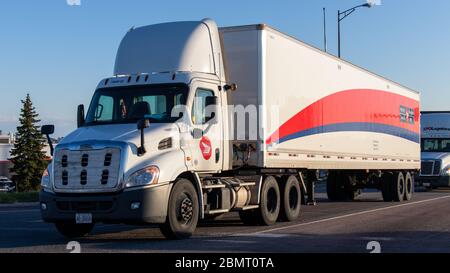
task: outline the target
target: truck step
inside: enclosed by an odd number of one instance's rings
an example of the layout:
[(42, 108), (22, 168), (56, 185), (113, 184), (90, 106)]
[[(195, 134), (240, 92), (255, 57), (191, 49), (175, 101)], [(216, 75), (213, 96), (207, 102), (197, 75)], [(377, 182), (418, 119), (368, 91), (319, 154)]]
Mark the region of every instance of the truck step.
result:
[(238, 186), (242, 187), (247, 186), (253, 186), (257, 183), (253, 182), (243, 182), (239, 183), (233, 184), (233, 186), (238, 187)]
[(249, 206), (245, 206), (241, 208), (236, 208), (232, 210), (238, 211), (241, 211), (255, 209), (259, 208), (259, 205), (247, 205)]
[(213, 189), (219, 188), (223, 188), (227, 187), (223, 184), (207, 184), (209, 185), (204, 185), (203, 184), (202, 189)]
[(228, 209), (219, 209), (215, 210), (211, 210), (205, 213), (211, 215), (213, 214), (217, 214), (224, 213), (231, 211)]

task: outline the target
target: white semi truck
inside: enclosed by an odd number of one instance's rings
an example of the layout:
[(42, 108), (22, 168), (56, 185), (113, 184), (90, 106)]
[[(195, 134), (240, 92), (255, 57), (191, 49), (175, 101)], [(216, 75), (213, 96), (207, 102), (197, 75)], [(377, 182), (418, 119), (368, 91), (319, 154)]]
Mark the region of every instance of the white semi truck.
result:
[(419, 185), (424, 186), (430, 189), (440, 187), (450, 187), (450, 112), (441, 111), (421, 112), (421, 171), (417, 175), (416, 180)]
[[(51, 163), (43, 176), (40, 197), (42, 218), (47, 222), (55, 223), (58, 230), (65, 236), (76, 237), (88, 234), (96, 223), (158, 223), (167, 238), (185, 238), (192, 235), (200, 218), (211, 218), (232, 211), (238, 211), (243, 223), (270, 225), (280, 220), (293, 221), (299, 217), (301, 205), (313, 199), (313, 183), (319, 170), (328, 170), (327, 193), (330, 200), (352, 200), (363, 187), (381, 189), (385, 201), (409, 200), (412, 195), (413, 174), (420, 168), (419, 93), (337, 58), (263, 24), (220, 28), (209, 18), (201, 21), (164, 23), (131, 29), (123, 39), (118, 49), (113, 76), (100, 81), (86, 114), (82, 105), (78, 107), (78, 128), (56, 146)], [(53, 133), (54, 127), (50, 125), (41, 128), (45, 135)]]

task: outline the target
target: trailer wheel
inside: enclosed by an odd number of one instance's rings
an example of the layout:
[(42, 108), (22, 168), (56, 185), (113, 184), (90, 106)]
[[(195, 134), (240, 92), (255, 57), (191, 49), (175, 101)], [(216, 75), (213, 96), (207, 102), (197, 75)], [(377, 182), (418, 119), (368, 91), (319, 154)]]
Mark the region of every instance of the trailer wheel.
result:
[(295, 176), (288, 176), (287, 179), (283, 179), (280, 189), (281, 195), (281, 202), (280, 215), (279, 219), (283, 221), (292, 221), (296, 220), (299, 216), (302, 202), (302, 196), (299, 184), (299, 182)]
[(405, 179), (405, 187), (404, 200), (409, 201), (413, 198), (412, 197), (414, 189), (414, 181), (412, 176), (410, 172), (406, 172)]
[(195, 187), (189, 180), (181, 178), (176, 181), (170, 194), (168, 210), (166, 222), (160, 226), (161, 231), (166, 238), (171, 239), (185, 239), (190, 237), (195, 232), (199, 217), (199, 203), (197, 193)]
[(256, 215), (257, 222), (263, 225), (271, 225), (277, 222), (280, 210), (280, 190), (276, 179), (272, 176), (268, 176), (264, 179), (261, 191), (260, 203), (260, 207), (255, 211)]
[(59, 233), (66, 237), (67, 238), (78, 238), (83, 237), (87, 235), (93, 230), (94, 226), (94, 224), (79, 224), (64, 222), (58, 222), (54, 224)]
[(393, 195), (393, 201), (397, 202), (401, 202), (403, 199), (405, 195), (405, 178), (402, 172), (398, 172), (395, 176), (395, 178), (392, 184), (392, 188), (391, 188)]

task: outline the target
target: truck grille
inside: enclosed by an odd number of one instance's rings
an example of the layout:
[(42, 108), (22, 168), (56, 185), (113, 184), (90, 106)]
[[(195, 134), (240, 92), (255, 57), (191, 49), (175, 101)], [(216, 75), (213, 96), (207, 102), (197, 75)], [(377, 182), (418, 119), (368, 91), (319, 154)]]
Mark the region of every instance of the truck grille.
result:
[(90, 190), (110, 190), (115, 189), (118, 183), (119, 177), (120, 160), (121, 154), (119, 148), (103, 148), (105, 149), (87, 150), (75, 150), (63, 149), (56, 151), (54, 159), (54, 178), (55, 188), (63, 191)]
[(439, 160), (422, 160), (421, 163), (421, 170), (420, 174), (423, 176), (439, 176), (441, 167), (441, 161)]

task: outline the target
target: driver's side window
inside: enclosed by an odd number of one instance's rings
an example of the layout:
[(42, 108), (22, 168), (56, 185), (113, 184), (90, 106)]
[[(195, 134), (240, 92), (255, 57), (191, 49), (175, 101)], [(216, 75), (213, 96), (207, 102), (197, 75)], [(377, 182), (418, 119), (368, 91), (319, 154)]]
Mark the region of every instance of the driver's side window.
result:
[(95, 120), (98, 121), (112, 121), (113, 119), (114, 100), (113, 97), (109, 96), (102, 95), (99, 99), (95, 114)]
[(210, 90), (199, 88), (196, 92), (194, 99), (192, 111), (192, 120), (193, 124), (198, 125), (205, 124), (206, 122), (205, 110), (206, 108), (206, 98), (208, 97), (212, 97), (214, 96), (214, 92)]

